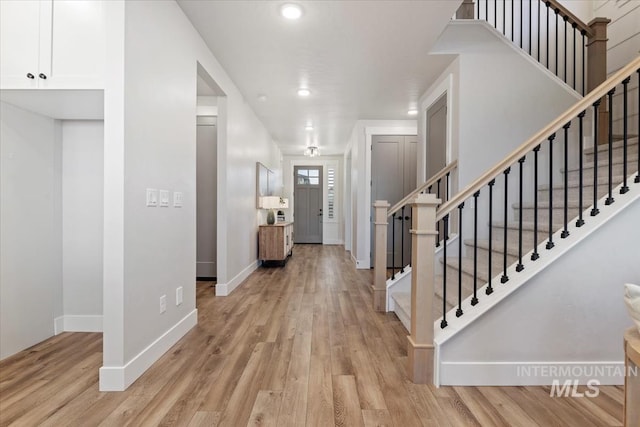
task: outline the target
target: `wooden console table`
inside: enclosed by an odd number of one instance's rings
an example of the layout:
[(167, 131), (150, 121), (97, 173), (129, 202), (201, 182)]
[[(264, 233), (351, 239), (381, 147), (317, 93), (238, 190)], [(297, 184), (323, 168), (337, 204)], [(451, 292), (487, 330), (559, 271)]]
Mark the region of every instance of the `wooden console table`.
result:
[(292, 254), (292, 250), (294, 245), (293, 240), (293, 222), (281, 222), (270, 225), (261, 225), (259, 228), (259, 259), (263, 261), (284, 261)]
[(636, 327), (626, 330), (624, 337), (625, 363), (625, 392), (624, 415), (624, 427), (635, 427), (640, 426), (640, 375), (635, 375), (640, 372), (640, 334)]

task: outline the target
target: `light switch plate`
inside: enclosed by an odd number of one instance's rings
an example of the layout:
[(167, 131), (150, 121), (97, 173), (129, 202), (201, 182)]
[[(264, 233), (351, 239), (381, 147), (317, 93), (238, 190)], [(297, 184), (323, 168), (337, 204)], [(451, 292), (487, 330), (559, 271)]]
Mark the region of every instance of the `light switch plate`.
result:
[(174, 207), (179, 208), (183, 206), (183, 193), (181, 192), (174, 192), (174, 197), (173, 199)]
[(158, 190), (156, 189), (147, 188), (146, 191), (146, 206), (149, 207), (154, 207), (158, 206)]
[(160, 207), (169, 207), (169, 191), (167, 190), (159, 190)]

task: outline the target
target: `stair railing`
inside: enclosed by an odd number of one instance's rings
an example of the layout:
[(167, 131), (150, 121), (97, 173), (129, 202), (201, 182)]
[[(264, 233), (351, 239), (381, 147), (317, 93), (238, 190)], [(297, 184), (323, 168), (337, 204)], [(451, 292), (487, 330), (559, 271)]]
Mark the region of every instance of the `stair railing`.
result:
[[(406, 267), (411, 265), (410, 261), (412, 254), (410, 240), (405, 241), (405, 236), (409, 228), (411, 219), (410, 212), (412, 203), (418, 194), (432, 193), (436, 194), (438, 199), (448, 200), (452, 192), (451, 190), (452, 172), (457, 169), (458, 161), (454, 160), (390, 208), (387, 201), (374, 201), (374, 283), (373, 287), (374, 295), (374, 310), (381, 311), (386, 311), (386, 282), (388, 278), (395, 279), (397, 273), (404, 273)], [(440, 246), (440, 239), (437, 239), (436, 245)], [(438, 230), (439, 235), (444, 233)]]
[[(628, 193), (630, 185), (640, 185), (640, 148), (636, 154), (629, 147), (630, 134), (640, 132), (640, 55), (617, 72), (477, 179), (441, 205), (422, 194), (413, 204), (413, 238), (435, 235), (439, 224), (447, 241), (450, 219), (455, 216), (458, 222), (458, 239), (457, 254), (447, 254), (447, 245), (443, 245), (443, 266), (442, 289), (435, 289), (434, 246), (413, 246), (412, 276), (419, 272), (416, 290), (412, 281), (411, 334), (409, 341), (409, 374), (416, 383), (433, 381), (430, 370), (416, 365), (432, 358), (433, 342), (428, 340), (433, 336), (435, 317), (429, 317), (433, 308), (424, 304), (439, 290), (443, 296), (440, 328), (448, 327), (447, 290), (455, 297), (455, 317), (461, 317), (468, 310), (490, 296), (498, 286), (506, 286), (511, 278), (526, 269), (526, 265), (550, 254), (558, 239), (569, 239), (573, 231), (614, 203), (619, 194)], [(599, 145), (599, 112), (605, 98), (610, 125), (604, 145)], [(478, 238), (487, 239), (486, 256), (479, 256)], [(584, 162), (586, 140), (594, 160)], [(463, 275), (472, 288), (467, 295), (463, 294)], [(514, 220), (510, 222), (509, 205), (515, 202)], [(613, 150), (621, 151), (622, 161), (613, 159)], [(630, 86), (638, 92), (637, 100), (630, 97)], [(620, 113), (621, 119), (613, 122), (613, 112)], [(414, 313), (424, 311), (419, 324)], [(523, 239), (524, 228), (532, 238)], [(492, 259), (494, 251), (501, 255)], [(462, 251), (465, 243), (470, 249)], [(606, 161), (599, 168), (598, 161)]]
[(607, 25), (611, 20), (604, 18), (596, 18), (586, 24), (557, 0), (475, 0), (465, 0), (456, 14), (456, 19), (473, 19), (484, 20), (525, 51), (575, 90), (583, 95), (596, 87), (606, 79), (606, 59)]

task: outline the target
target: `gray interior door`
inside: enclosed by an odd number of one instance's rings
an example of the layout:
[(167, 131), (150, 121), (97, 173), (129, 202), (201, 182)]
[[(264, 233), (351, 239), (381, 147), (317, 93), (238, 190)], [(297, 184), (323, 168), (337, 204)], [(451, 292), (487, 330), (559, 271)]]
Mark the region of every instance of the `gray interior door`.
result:
[(322, 166), (296, 166), (294, 169), (294, 239), (295, 243), (313, 243), (322, 244), (323, 207), (322, 190)]
[(200, 278), (215, 278), (217, 274), (217, 266), (216, 262), (217, 256), (217, 136), (216, 117), (197, 117), (197, 149), (196, 170), (197, 178), (196, 182), (197, 198), (196, 204), (197, 230), (196, 276)]
[[(387, 200), (392, 206), (416, 188), (417, 148), (417, 136), (389, 136), (385, 135), (372, 137), (372, 167), (371, 200)], [(410, 237), (409, 233), (411, 212), (406, 208), (403, 215), (400, 211), (394, 218), (390, 218), (387, 235), (387, 266), (393, 265), (400, 269), (410, 263)], [(371, 243), (374, 244), (373, 223), (371, 229)], [(373, 210), (370, 217), (373, 218)]]
[(426, 179), (429, 179), (446, 166), (446, 131), (447, 103), (446, 94), (445, 94), (427, 109), (426, 140)]

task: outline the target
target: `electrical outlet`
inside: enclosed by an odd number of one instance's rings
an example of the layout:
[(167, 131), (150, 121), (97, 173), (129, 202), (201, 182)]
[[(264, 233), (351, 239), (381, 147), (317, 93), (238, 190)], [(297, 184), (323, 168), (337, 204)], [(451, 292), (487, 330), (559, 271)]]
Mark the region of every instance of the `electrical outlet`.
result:
[(159, 190), (159, 196), (160, 204), (159, 202), (160, 207), (169, 207), (169, 191), (167, 190)]
[(160, 298), (160, 314), (165, 313), (167, 308), (166, 299), (166, 295), (162, 295)]
[(181, 286), (177, 288), (176, 289), (176, 306), (178, 306), (182, 304), (183, 302), (183, 287)]
[(157, 189), (147, 188), (146, 191), (146, 206), (149, 207), (156, 207), (158, 204), (158, 191)]

